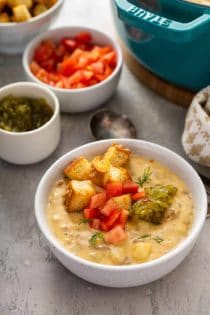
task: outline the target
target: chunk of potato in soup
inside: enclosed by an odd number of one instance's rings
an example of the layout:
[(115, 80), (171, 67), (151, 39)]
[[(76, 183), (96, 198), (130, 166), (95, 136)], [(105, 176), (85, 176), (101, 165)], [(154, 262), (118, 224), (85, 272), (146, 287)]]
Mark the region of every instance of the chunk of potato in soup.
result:
[(165, 254), (178, 245), (187, 236), (193, 221), (193, 204), (192, 199), (183, 181), (171, 171), (157, 162), (144, 157), (132, 155), (127, 166), (128, 170), (134, 182), (141, 175), (146, 167), (150, 167), (152, 172), (151, 181), (145, 185), (152, 186), (158, 184), (165, 185), (172, 184), (178, 188), (178, 190), (168, 212), (169, 216), (165, 218), (163, 223), (157, 225), (141, 220), (129, 220), (126, 225), (127, 239), (118, 245), (108, 245), (103, 242), (99, 242), (96, 246), (91, 246), (89, 240), (96, 231), (90, 228), (88, 223), (82, 222), (83, 217), (82, 212), (74, 213), (68, 213), (65, 208), (64, 204), (65, 186), (65, 180), (58, 181), (52, 189), (47, 207), (47, 214), (49, 225), (54, 235), (67, 250), (76, 255), (88, 260), (102, 264), (117, 265), (137, 264), (153, 260)]

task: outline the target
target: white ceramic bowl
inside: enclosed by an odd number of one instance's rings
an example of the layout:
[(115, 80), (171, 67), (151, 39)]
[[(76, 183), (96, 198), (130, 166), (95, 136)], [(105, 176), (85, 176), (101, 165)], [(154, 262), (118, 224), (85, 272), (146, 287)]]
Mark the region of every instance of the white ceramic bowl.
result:
[(33, 39), (36, 35), (41, 33), (49, 28), (49, 27), (54, 21), (57, 17), (63, 4), (64, 0), (58, 0), (57, 3), (44, 13), (25, 22), (21, 23), (0, 23), (0, 53), (14, 54), (22, 52), (29, 41)]
[[(171, 271), (182, 262), (184, 258), (188, 255), (199, 235), (204, 223), (207, 211), (207, 196), (203, 184), (195, 170), (182, 158), (175, 153), (161, 146), (148, 142), (139, 140), (121, 139), (115, 140), (105, 140), (91, 143), (80, 147), (66, 154), (53, 164), (44, 175), (39, 184), (35, 198), (35, 213), (38, 224), (49, 246), (54, 254), (63, 265), (78, 276), (88, 281), (101, 285), (111, 287), (129, 287), (141, 285), (154, 281), (162, 277)], [(55, 181), (62, 177), (62, 173), (64, 168), (68, 162), (79, 156), (92, 157), (100, 154), (106, 150), (113, 142), (121, 144), (129, 148), (134, 152), (141, 155), (147, 156), (162, 163), (176, 173), (186, 184), (192, 195), (195, 209), (195, 219), (191, 230), (188, 236), (177, 247), (158, 259), (148, 262), (140, 264), (125, 266), (109, 266), (95, 263), (82, 259), (67, 251), (58, 241), (51, 231), (48, 225), (46, 215), (46, 206), (50, 190)]]
[(0, 100), (4, 97), (11, 94), (18, 97), (22, 96), (35, 98), (44, 97), (53, 110), (53, 115), (49, 121), (39, 128), (25, 132), (9, 132), (0, 128), (0, 158), (15, 164), (30, 164), (38, 162), (49, 156), (56, 148), (60, 139), (60, 122), (59, 103), (55, 95), (51, 91), (46, 88), (33, 83), (20, 82), (8, 85), (0, 89)]
[[(101, 105), (107, 101), (113, 94), (118, 84), (121, 72), (122, 66), (122, 54), (120, 49), (116, 42), (109, 36), (97, 30), (91, 28), (85, 27), (63, 27), (48, 31), (34, 39), (27, 47), (24, 53), (23, 58), (23, 65), (25, 72), (27, 80), (34, 82), (47, 86), (56, 94), (60, 101), (61, 111), (74, 113), (86, 111), (93, 109)], [(33, 58), (34, 52), (36, 47), (45, 39), (51, 39), (57, 43), (62, 37), (68, 37), (74, 36), (80, 32), (84, 32), (85, 31), (90, 32), (93, 37), (93, 41), (98, 44), (105, 45), (111, 45), (117, 53), (117, 65), (115, 69), (111, 75), (106, 79), (100, 83), (90, 87), (79, 89), (66, 89), (56, 88), (48, 85), (37, 79), (35, 75), (31, 71), (29, 66)]]

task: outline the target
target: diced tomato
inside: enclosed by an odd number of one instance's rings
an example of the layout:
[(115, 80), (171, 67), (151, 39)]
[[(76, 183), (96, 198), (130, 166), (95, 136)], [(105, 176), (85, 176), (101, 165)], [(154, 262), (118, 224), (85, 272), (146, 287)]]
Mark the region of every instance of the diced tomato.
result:
[(119, 182), (114, 182), (116, 183), (110, 183), (106, 184), (106, 190), (108, 198), (110, 198), (116, 196), (120, 196), (122, 194), (123, 190), (123, 184)]
[(81, 77), (82, 75), (81, 81), (84, 82), (90, 81), (93, 76), (93, 72), (86, 70), (81, 70)]
[(52, 59), (56, 59), (56, 47), (52, 40), (46, 40), (41, 43), (35, 51), (34, 58), (34, 60), (38, 62), (38, 63), (42, 62), (46, 60)]
[(105, 192), (98, 193), (93, 196), (92, 196), (89, 206), (89, 208), (93, 209), (96, 208), (94, 209), (98, 208), (97, 209), (101, 208), (105, 205), (106, 199), (107, 195), (106, 197), (106, 192), (104, 191)]
[(122, 226), (123, 227), (125, 227), (125, 225), (128, 219), (129, 213), (127, 210), (122, 209), (122, 212), (121, 210), (120, 215), (116, 223)]
[(36, 61), (33, 61), (30, 66), (30, 68), (33, 74), (36, 75), (38, 75), (36, 74), (40, 71), (38, 70), (42, 70), (41, 69), (39, 65)]
[(54, 59), (49, 59), (47, 60), (42, 60), (44, 61), (40, 62), (40, 66), (46, 70), (47, 72), (51, 72), (55, 70), (56, 60)]
[(103, 56), (102, 55), (102, 60), (108, 63), (111, 67), (115, 67), (116, 65), (117, 60), (116, 53), (113, 51), (112, 51), (108, 53)]
[(87, 219), (94, 219), (98, 217), (99, 213), (100, 212), (96, 209), (85, 208), (83, 211), (84, 217)]
[(99, 230), (100, 226), (100, 219), (94, 219), (89, 222), (90, 227), (94, 229)]
[(48, 75), (47, 71), (43, 70), (45, 69), (40, 68), (40, 69), (37, 74), (38, 75), (36, 75), (38, 79), (46, 83), (48, 83), (49, 79), (48, 80)]
[(65, 37), (61, 39), (60, 43), (70, 52), (74, 51), (77, 47), (77, 44), (76, 40), (75, 40), (71, 38), (67, 38)]
[(145, 197), (145, 191), (143, 190), (139, 192), (134, 194), (133, 196), (132, 194), (132, 200), (136, 201), (140, 199)]
[(80, 43), (86, 43), (84, 44), (89, 43), (92, 41), (92, 37), (90, 33), (88, 32), (81, 32), (75, 36), (75, 40)]
[(113, 210), (109, 216), (102, 220), (101, 221), (100, 226), (102, 230), (107, 231), (111, 229), (114, 225), (115, 223), (118, 219), (120, 215), (120, 211), (116, 210)]
[(114, 244), (114, 245), (119, 243), (127, 238), (127, 235), (125, 231), (122, 227), (123, 226), (118, 225), (109, 231), (110, 232), (105, 233), (104, 238), (105, 242), (109, 244)]
[(129, 193), (134, 194), (138, 192), (139, 185), (130, 181), (126, 181), (123, 185), (123, 193), (125, 194)]
[[(65, 37), (60, 40), (58, 44), (56, 44), (51, 40), (45, 40), (36, 48), (31, 66), (32, 73), (40, 80), (50, 85), (66, 89), (75, 89), (88, 87), (99, 83), (111, 75), (117, 63), (117, 57), (115, 52), (111, 46), (99, 46), (92, 43), (92, 35), (88, 32), (82, 32), (73, 37)], [(51, 78), (51, 74), (59, 76), (55, 79), (57, 80), (48, 78), (48, 74)], [(47, 76), (46, 74), (42, 71), (47, 71)]]
[(103, 208), (101, 209), (101, 213), (105, 216), (109, 216), (113, 210), (114, 210), (118, 209), (118, 205), (115, 203), (113, 199), (109, 199), (105, 204)]
[(76, 69), (76, 66), (74, 61), (71, 57), (67, 59), (62, 62), (63, 63), (58, 64), (57, 71), (58, 69), (58, 72), (67, 77), (73, 74)]
[(59, 62), (63, 60), (64, 57), (67, 52), (67, 51), (66, 47), (62, 44), (59, 44), (56, 49), (56, 53), (57, 59)]
[(94, 74), (101, 74), (101, 76), (104, 72), (104, 66), (103, 62), (99, 61), (92, 63), (89, 67), (88, 69), (92, 71), (93, 71)]

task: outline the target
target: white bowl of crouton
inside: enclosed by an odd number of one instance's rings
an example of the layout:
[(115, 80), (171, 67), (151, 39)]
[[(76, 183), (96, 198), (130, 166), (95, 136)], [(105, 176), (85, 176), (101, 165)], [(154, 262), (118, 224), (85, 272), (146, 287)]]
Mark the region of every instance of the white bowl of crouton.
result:
[[(178, 266), (190, 252), (198, 237), (204, 224), (207, 211), (207, 197), (203, 184), (195, 170), (182, 158), (175, 153), (159, 145), (141, 140), (127, 139), (111, 139), (91, 143), (72, 150), (63, 156), (48, 169), (39, 183), (35, 197), (35, 212), (37, 223), (51, 250), (57, 258), (65, 267), (78, 276), (92, 283), (109, 287), (116, 287), (120, 288), (137, 286), (152, 282), (166, 275)], [(77, 223), (78, 217), (82, 218), (81, 209), (87, 205), (87, 199), (95, 197), (94, 192), (97, 186), (101, 186), (99, 174), (106, 172), (103, 176), (103, 181), (110, 183), (128, 180), (129, 173), (123, 171), (133, 154), (141, 159), (147, 158), (147, 163), (151, 164), (151, 170), (155, 171), (154, 163), (160, 164), (165, 167), (166, 172), (162, 178), (166, 180), (166, 174), (173, 172), (171, 179), (174, 185), (181, 181), (181, 188), (176, 198), (180, 198), (181, 194), (192, 206), (191, 224), (185, 237), (181, 237), (178, 244), (168, 251), (156, 258), (145, 259), (145, 255), (151, 255), (151, 247), (148, 252), (148, 242), (157, 248), (161, 247), (163, 251), (171, 244), (164, 237), (146, 233), (146, 228), (153, 228), (155, 234), (162, 226), (165, 232), (168, 223), (163, 222), (158, 226), (143, 222), (144, 229), (133, 244), (127, 241), (130, 236), (129, 225), (125, 227), (123, 234), (127, 233), (127, 239), (122, 238), (122, 225), (118, 225), (112, 230), (104, 233), (103, 237), (96, 224), (84, 218)], [(135, 247), (140, 245), (141, 249), (136, 252), (128, 251), (125, 255), (138, 256), (143, 254), (144, 259), (138, 262), (129, 260), (127, 256), (120, 262), (110, 263), (108, 259), (112, 253), (116, 259), (118, 252), (118, 241), (126, 242), (126, 251), (130, 245)], [(172, 222), (175, 227), (174, 233), (183, 233), (183, 228)], [(118, 240), (111, 239), (114, 229), (117, 233)], [(86, 243), (86, 238), (93, 230), (95, 231), (91, 238)], [(71, 187), (64, 191), (67, 179)], [(126, 208), (125, 198), (129, 195), (123, 195), (123, 207)], [(95, 261), (95, 250), (98, 250), (99, 255)], [(103, 197), (104, 191), (99, 190), (98, 194)], [(176, 220), (175, 211), (172, 215), (172, 220)], [(144, 178), (150, 176), (150, 172), (146, 172)], [(70, 222), (68, 218), (73, 215), (74, 220)], [(75, 236), (79, 245), (74, 244)], [(102, 211), (107, 211), (107, 203)], [(107, 164), (104, 160), (108, 161), (109, 166), (107, 171)], [(111, 247), (107, 251), (106, 244)], [(177, 219), (182, 218), (182, 215), (178, 215)], [(92, 198), (88, 208), (91, 208)], [(53, 221), (55, 225), (55, 230), (53, 230)], [(124, 245), (120, 245), (121, 252)], [(149, 197), (143, 201), (148, 202)], [(185, 215), (184, 221), (188, 220)], [(95, 173), (92, 174), (92, 167)], [(81, 250), (86, 246), (85, 251)], [(151, 185), (149, 180), (147, 185)], [(82, 252), (77, 252), (78, 248)], [(65, 207), (62, 206), (65, 201)], [(168, 216), (165, 222), (168, 222)], [(100, 221), (100, 217), (96, 220)]]
[(57, 17), (61, 9), (64, 0), (0, 0), (0, 53), (15, 54), (22, 53), (27, 43), (31, 40), (37, 35), (48, 29)]

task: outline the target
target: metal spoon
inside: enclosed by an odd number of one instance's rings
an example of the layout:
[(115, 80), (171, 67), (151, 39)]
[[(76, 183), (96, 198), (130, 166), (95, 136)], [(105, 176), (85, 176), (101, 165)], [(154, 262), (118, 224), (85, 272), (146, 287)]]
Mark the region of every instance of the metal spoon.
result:
[(110, 138), (136, 138), (136, 129), (134, 125), (126, 115), (122, 114), (123, 115), (107, 110), (102, 110), (93, 114), (93, 115), (90, 120), (89, 127), (91, 133), (96, 140), (98, 140)]

